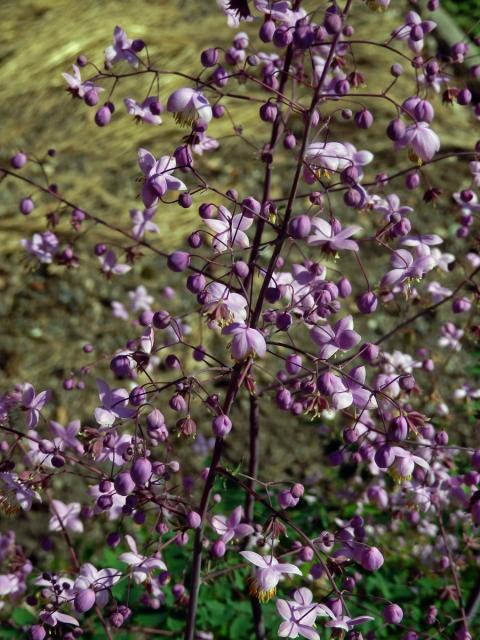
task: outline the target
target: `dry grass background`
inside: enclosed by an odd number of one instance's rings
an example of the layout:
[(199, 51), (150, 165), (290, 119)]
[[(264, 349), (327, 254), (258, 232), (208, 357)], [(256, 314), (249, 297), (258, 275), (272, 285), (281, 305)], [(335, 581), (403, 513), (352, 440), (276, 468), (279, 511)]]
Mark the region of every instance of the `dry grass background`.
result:
[[(67, 96), (60, 72), (69, 70), (77, 55), (82, 52), (101, 66), (104, 48), (110, 43), (114, 26), (119, 23), (131, 37), (142, 37), (148, 44), (151, 57), (158, 66), (193, 72), (198, 69), (198, 53), (206, 46), (226, 44), (234, 32), (225, 28), (225, 20), (213, 0), (146, 1), (112, 0), (1, 0), (0, 7), (1, 40), (0, 45), (0, 161), (5, 162), (17, 148), (26, 148), (41, 156), (52, 146), (59, 152), (51, 165), (51, 177), (70, 200), (112, 222), (128, 225), (128, 210), (138, 203), (136, 152), (137, 146), (146, 146), (157, 154), (168, 153), (179, 142), (179, 133), (167, 115), (161, 128), (134, 124), (119, 100), (127, 95), (140, 99), (147, 90), (149, 80), (141, 78), (122, 83), (116, 95), (117, 110), (110, 125), (102, 130), (93, 124), (94, 110)], [(125, 329), (121, 322), (111, 318), (110, 300), (122, 298), (122, 292), (143, 283), (160, 302), (159, 293), (171, 277), (160, 258), (146, 257), (127, 277), (109, 283), (87, 264), (96, 260), (85, 255), (83, 268), (64, 273), (53, 267), (32, 271), (25, 266), (19, 239), (43, 227), (43, 217), (50, 209), (47, 199), (37, 198), (42, 204), (27, 220), (17, 212), (18, 198), (29, 191), (9, 180), (0, 187), (0, 234), (2, 258), (0, 265), (0, 312), (2, 323), (0, 334), (0, 386), (6, 388), (16, 381), (31, 379), (37, 386), (58, 388), (66, 374), (86, 362), (80, 346), (87, 340), (97, 343), (99, 352), (120, 346)], [(241, 194), (260, 195), (262, 165), (253, 162), (252, 150), (231, 136), (232, 123), (226, 118), (213, 124), (213, 135), (222, 138), (223, 153), (204, 156), (202, 166), (207, 176), (223, 185), (240, 186)], [(440, 108), (436, 128), (443, 139), (443, 150), (472, 146), (478, 124), (467, 119), (466, 110), (445, 106)], [(400, 157), (392, 153), (382, 133), (392, 113), (387, 102), (375, 107), (377, 122), (370, 131), (352, 134), (359, 147), (372, 149), (379, 161), (371, 175), (381, 164), (394, 169)], [(165, 206), (157, 213), (161, 234), (154, 242), (167, 249), (182, 241), (196, 216), (196, 206), (187, 211)], [(358, 38), (385, 38), (400, 19), (406, 3), (396, 0), (385, 15), (368, 13), (362, 3), (357, 3)], [(369, 92), (387, 86), (389, 64), (395, 60), (383, 50), (359, 46), (356, 59), (365, 70)], [(266, 138), (266, 129), (259, 123), (256, 106), (243, 103), (236, 121), (244, 126), (247, 138), (258, 141)], [(442, 223), (451, 210), (448, 201), (436, 209), (422, 204), (418, 215), (431, 223), (434, 216)], [(461, 168), (455, 159), (439, 168), (437, 184), (453, 178)], [(162, 77), (160, 89), (163, 101), (179, 82), (175, 77)], [(289, 175), (287, 166), (284, 174), (277, 174), (275, 185), (277, 195), (284, 195)], [(351, 124), (336, 124), (338, 138), (351, 137)], [(83, 399), (71, 397), (70, 413), (84, 405)], [(405, 193), (401, 196), (418, 206), (418, 194)], [(64, 239), (72, 235), (67, 226), (59, 233)], [(96, 240), (104, 232), (96, 230)], [(401, 156), (402, 167), (407, 157)]]

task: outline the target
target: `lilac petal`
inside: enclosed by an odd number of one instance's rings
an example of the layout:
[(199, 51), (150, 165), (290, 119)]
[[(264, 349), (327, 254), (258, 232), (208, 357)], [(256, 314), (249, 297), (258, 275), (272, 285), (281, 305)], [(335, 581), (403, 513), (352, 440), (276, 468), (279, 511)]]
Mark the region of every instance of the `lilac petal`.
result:
[(144, 175), (148, 175), (150, 171), (154, 165), (156, 161), (154, 156), (147, 150), (141, 147), (138, 151), (138, 161), (140, 168), (144, 174)]
[(344, 350), (348, 350), (357, 344), (361, 340), (361, 336), (355, 331), (351, 330), (342, 331), (337, 337), (336, 342), (340, 349)]

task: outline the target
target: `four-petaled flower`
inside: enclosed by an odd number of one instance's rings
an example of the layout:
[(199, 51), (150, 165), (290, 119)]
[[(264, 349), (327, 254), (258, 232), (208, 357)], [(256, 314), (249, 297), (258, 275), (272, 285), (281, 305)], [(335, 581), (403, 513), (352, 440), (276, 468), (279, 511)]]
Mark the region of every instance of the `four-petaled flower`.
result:
[(208, 124), (212, 118), (212, 109), (206, 97), (200, 91), (190, 88), (181, 88), (170, 95), (167, 104), (167, 110), (174, 114), (175, 118), (178, 123), (190, 126), (197, 118)]
[(41, 413), (41, 411), (50, 398), (51, 392), (48, 390), (41, 392), (37, 395), (33, 386), (27, 383), (23, 387), (21, 402), (22, 408), (27, 411), (26, 422), (27, 427), (31, 429), (35, 428), (39, 421)]
[(250, 356), (257, 356), (261, 358), (265, 357), (267, 349), (265, 339), (259, 331), (239, 323), (232, 323), (223, 329), (222, 333), (228, 335), (233, 335), (231, 346), (231, 355), (234, 360), (240, 361)]
[(159, 227), (151, 220), (154, 218), (156, 210), (154, 206), (153, 208), (148, 208), (143, 211), (136, 209), (130, 210), (130, 217), (133, 223), (132, 232), (133, 237), (137, 240), (139, 240), (143, 238), (146, 232), (155, 233), (159, 233)]
[(75, 502), (66, 504), (58, 500), (52, 500), (51, 503), (52, 516), (49, 523), (49, 531), (62, 531), (65, 529), (69, 529), (77, 533), (82, 533), (84, 529), (83, 524), (79, 517), (81, 509), (80, 503)]
[(151, 108), (153, 104), (158, 104), (158, 99), (152, 96), (145, 99), (142, 103), (138, 103), (134, 100), (130, 98), (125, 98), (124, 103), (127, 110), (130, 115), (134, 116), (137, 121), (142, 121), (154, 125), (158, 125), (162, 123), (162, 119), (159, 115), (152, 113)]
[(429, 463), (424, 458), (415, 455), (401, 447), (395, 446), (391, 450), (395, 457), (395, 460), (390, 470), (393, 477), (398, 483), (406, 480), (410, 480), (415, 467), (417, 465), (428, 471), (430, 467)]
[(253, 224), (253, 219), (247, 217), (243, 214), (239, 214), (233, 215), (225, 206), (220, 206), (218, 212), (218, 218), (214, 219), (206, 219), (205, 223), (215, 234), (212, 243), (213, 250), (220, 253), (237, 247), (243, 249), (248, 248), (249, 244), (249, 239), (245, 231)]
[(362, 229), (357, 225), (352, 225), (342, 229), (341, 225), (336, 221), (332, 224), (322, 218), (314, 217), (311, 221), (314, 235), (310, 235), (307, 240), (310, 245), (315, 246), (320, 246), (333, 253), (343, 250), (359, 251), (358, 244), (349, 238)]
[(341, 319), (332, 327), (327, 324), (320, 326), (313, 327), (310, 331), (310, 335), (313, 341), (320, 347), (318, 356), (322, 359), (327, 359), (333, 356), (338, 350), (343, 351), (347, 351), (359, 343), (361, 337), (357, 332), (353, 330), (353, 318), (349, 315)]
[(418, 255), (415, 259), (410, 252), (404, 249), (399, 249), (394, 251), (391, 258), (391, 262), (393, 269), (386, 273), (381, 282), (381, 288), (390, 288), (403, 282), (410, 279), (420, 279), (429, 271), (435, 267), (435, 259), (430, 255)]
[(440, 140), (438, 136), (430, 127), (428, 123), (424, 122), (418, 122), (407, 127), (403, 136), (396, 144), (396, 149), (402, 149), (408, 146), (417, 162), (426, 162), (431, 160), (435, 154), (440, 148)]
[(277, 559), (272, 555), (268, 556), (261, 556), (260, 554), (250, 551), (243, 551), (239, 554), (256, 567), (255, 575), (250, 584), (250, 593), (256, 597), (262, 602), (267, 602), (275, 595), (277, 585), (283, 574), (291, 574), (302, 575), (300, 569), (295, 565), (287, 563), (279, 563)]
[(167, 569), (166, 565), (160, 558), (144, 556), (139, 553), (137, 549), (136, 543), (132, 536), (126, 534), (125, 538), (131, 552), (125, 552), (119, 556), (119, 560), (132, 567), (133, 569), (132, 574), (134, 581), (138, 584), (144, 582), (154, 569), (160, 569), (166, 571)]
[(145, 181), (142, 190), (142, 197), (145, 207), (150, 208), (156, 205), (159, 201), (169, 190), (180, 191), (188, 187), (180, 180), (171, 174), (176, 167), (176, 160), (171, 156), (164, 156), (156, 160), (154, 156), (146, 149), (140, 148), (138, 151), (138, 159), (139, 165), (145, 177)]
[(112, 65), (122, 60), (126, 61), (134, 67), (138, 66), (139, 60), (137, 56), (131, 48), (133, 41), (127, 37), (127, 35), (121, 27), (116, 26), (114, 30), (114, 39), (113, 44), (106, 48), (105, 53), (105, 60), (108, 65)]
[(253, 533), (254, 529), (251, 525), (241, 522), (243, 515), (243, 507), (237, 506), (228, 517), (221, 515), (214, 515), (211, 519), (212, 526), (218, 535), (220, 535), (223, 542), (227, 543), (234, 538), (239, 539), (247, 536)]
[(122, 275), (126, 273), (131, 270), (131, 266), (126, 264), (119, 263), (118, 258), (116, 254), (113, 250), (108, 250), (104, 255), (99, 258), (101, 265), (101, 270), (108, 278), (112, 275)]

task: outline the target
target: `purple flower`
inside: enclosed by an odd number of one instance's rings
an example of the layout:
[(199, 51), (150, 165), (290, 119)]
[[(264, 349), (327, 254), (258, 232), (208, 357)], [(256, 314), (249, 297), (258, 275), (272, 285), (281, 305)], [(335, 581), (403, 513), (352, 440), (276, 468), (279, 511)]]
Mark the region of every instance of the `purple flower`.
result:
[(338, 350), (343, 351), (347, 351), (359, 343), (361, 336), (353, 330), (353, 320), (352, 316), (346, 316), (335, 324), (333, 328), (329, 325), (324, 325), (310, 329), (310, 336), (315, 343), (320, 346), (319, 355), (320, 359), (327, 359), (333, 356)]
[(50, 390), (42, 391), (37, 395), (33, 386), (27, 383), (23, 387), (21, 399), (21, 406), (27, 411), (26, 422), (26, 426), (30, 429), (35, 428), (39, 421), (41, 413), (41, 411), (50, 398), (51, 394)]
[(341, 630), (348, 631), (352, 629), (356, 626), (372, 620), (374, 620), (374, 618), (370, 616), (360, 616), (355, 618), (351, 618), (347, 616), (337, 616), (330, 610), (329, 616), (333, 618), (324, 625), (328, 628), (341, 629)]
[[(281, 637), (296, 638), (299, 636), (312, 640), (319, 640), (320, 636), (313, 628), (318, 613), (316, 604), (301, 606), (295, 601), (286, 601), (279, 598), (276, 602), (277, 611), (284, 621), (279, 625), (278, 634)], [(309, 592), (308, 588), (301, 591)]]
[(408, 451), (397, 446), (390, 448), (395, 457), (395, 461), (390, 469), (391, 474), (398, 483), (406, 480), (410, 480), (415, 467), (417, 465), (428, 471), (430, 467), (429, 463), (419, 456), (417, 456)]
[(251, 356), (253, 357), (257, 356), (261, 358), (265, 357), (267, 348), (265, 340), (262, 334), (257, 330), (239, 323), (233, 323), (221, 330), (223, 335), (233, 335), (231, 346), (231, 355), (234, 360), (239, 361)]
[(308, 244), (315, 246), (320, 246), (333, 253), (343, 250), (359, 251), (358, 244), (349, 238), (362, 228), (356, 225), (348, 226), (343, 230), (339, 224), (335, 225), (331, 224), (322, 218), (314, 217), (312, 220), (313, 235), (308, 237)]
[(344, 376), (343, 380), (352, 397), (352, 401), (355, 407), (356, 407), (362, 411), (377, 408), (377, 403), (374, 394), (369, 389), (365, 388), (366, 370), (364, 366), (358, 366), (350, 370), (349, 374)]
[(414, 258), (410, 252), (404, 249), (399, 249), (394, 251), (391, 258), (391, 262), (393, 269), (386, 273), (380, 284), (381, 288), (389, 288), (402, 283), (406, 280), (413, 279), (420, 279), (429, 271), (435, 267), (435, 260), (429, 255), (420, 255)]
[(222, 515), (214, 515), (211, 519), (211, 524), (215, 531), (220, 536), (224, 543), (227, 543), (233, 539), (240, 539), (253, 533), (254, 530), (252, 526), (241, 522), (243, 515), (243, 508), (238, 505), (232, 512), (228, 518)]
[(130, 98), (125, 98), (124, 103), (129, 114), (135, 117), (136, 121), (142, 121), (154, 125), (158, 125), (162, 123), (162, 119), (159, 115), (152, 113), (151, 108), (153, 104), (157, 104), (158, 102), (157, 98), (153, 97), (149, 97), (141, 103), (138, 103), (134, 100)]
[(80, 98), (84, 98), (85, 94), (92, 91), (98, 96), (100, 92), (104, 91), (103, 87), (96, 85), (90, 81), (82, 81), (80, 69), (75, 65), (73, 65), (73, 75), (66, 73), (62, 73), (62, 75), (67, 82), (68, 86), (68, 90), (71, 94)]
[(40, 612), (39, 617), (42, 622), (50, 626), (55, 627), (58, 623), (63, 624), (68, 624), (73, 625), (76, 627), (80, 626), (78, 620), (71, 616), (60, 612), (61, 611), (55, 610), (49, 611), (45, 610), (45, 611)]
[(13, 512), (18, 511), (17, 503), (25, 512), (30, 510), (34, 499), (41, 502), (41, 496), (27, 484), (19, 480), (18, 475), (14, 473), (2, 472), (0, 475), (0, 503), (4, 510), (6, 506)]
[(203, 133), (197, 134), (195, 143), (191, 145), (192, 151), (198, 155), (202, 155), (206, 151), (210, 151), (215, 150), (219, 147), (219, 143), (215, 138), (210, 137)]
[(408, 146), (416, 160), (425, 162), (431, 160), (435, 154), (440, 148), (440, 140), (438, 136), (430, 127), (428, 123), (424, 122), (419, 122), (410, 125), (406, 128), (404, 136), (396, 143), (396, 149), (402, 149)]
[(233, 215), (226, 207), (220, 206), (218, 212), (218, 218), (205, 219), (204, 222), (215, 234), (212, 242), (212, 246), (215, 252), (221, 253), (230, 249), (239, 248), (244, 249), (249, 247), (249, 239), (245, 231), (253, 224), (253, 219), (242, 214)]
[(26, 251), (38, 259), (42, 263), (48, 264), (52, 262), (59, 248), (59, 243), (58, 239), (54, 233), (50, 231), (46, 231), (42, 233), (34, 233), (31, 240), (23, 239), (21, 240), (21, 244)]
[(100, 399), (102, 406), (95, 409), (95, 418), (101, 427), (108, 427), (112, 426), (116, 418), (125, 419), (130, 419), (135, 415), (135, 411), (128, 407), (129, 393), (127, 390), (122, 388), (110, 389), (107, 383), (102, 380), (98, 379), (97, 384)]
[(147, 580), (154, 569), (160, 569), (166, 572), (167, 568), (165, 564), (161, 559), (154, 556), (150, 557), (141, 555), (137, 549), (136, 543), (133, 537), (126, 534), (125, 539), (131, 551), (123, 553), (119, 556), (119, 560), (133, 568), (132, 575), (135, 583), (139, 584)]
[(257, 553), (250, 551), (243, 551), (239, 554), (256, 567), (255, 576), (250, 585), (250, 593), (256, 597), (262, 602), (267, 602), (276, 594), (276, 587), (283, 574), (291, 574), (302, 575), (300, 569), (295, 565), (287, 563), (280, 563), (273, 555), (269, 556), (262, 556)]
[(56, 443), (61, 444), (63, 449), (64, 446), (68, 447), (78, 454), (84, 454), (84, 448), (81, 442), (76, 437), (81, 428), (81, 424), (80, 420), (73, 420), (65, 427), (59, 423), (54, 421), (50, 421), (50, 429), (54, 435)]
[(112, 275), (122, 275), (130, 271), (131, 267), (130, 265), (118, 263), (118, 259), (116, 253), (112, 250), (108, 250), (103, 256), (99, 257), (101, 264), (101, 270), (108, 278)]
[(208, 101), (201, 91), (190, 88), (181, 88), (169, 96), (167, 103), (167, 110), (175, 115), (176, 122), (190, 126), (195, 120), (199, 119), (208, 124), (212, 118), (212, 110)]
[(441, 330), (442, 335), (438, 341), (438, 345), (443, 348), (448, 348), (455, 351), (460, 351), (462, 347), (460, 341), (464, 335), (464, 331), (451, 322), (448, 322), (442, 325)]
[(138, 56), (132, 51), (131, 46), (133, 41), (127, 37), (126, 33), (117, 25), (114, 30), (114, 40), (112, 45), (105, 49), (105, 60), (108, 65), (113, 65), (122, 60), (126, 61), (133, 66), (137, 67), (139, 63)]
[(248, 301), (241, 295), (230, 291), (227, 286), (217, 282), (212, 282), (205, 287), (205, 296), (203, 300), (203, 311), (212, 317), (215, 322), (221, 326), (226, 323), (230, 324), (231, 322), (242, 323), (246, 320)]
[(130, 217), (133, 223), (132, 234), (135, 239), (139, 240), (143, 238), (146, 232), (157, 233), (159, 232), (159, 228), (152, 220), (155, 215), (156, 209), (153, 207), (141, 211), (137, 209), (130, 210)]
[(51, 509), (53, 514), (50, 519), (49, 526), (49, 531), (63, 531), (63, 529), (69, 529), (77, 533), (82, 533), (84, 529), (83, 524), (79, 517), (81, 509), (80, 503), (75, 502), (66, 504), (58, 500), (52, 500), (51, 505)]
[(93, 589), (96, 594), (96, 604), (101, 607), (105, 606), (109, 599), (109, 592), (112, 586), (120, 580), (121, 574), (117, 569), (110, 568), (98, 570), (90, 563), (85, 563), (80, 568), (79, 575), (75, 581), (73, 588), (76, 593), (88, 589)]
[(177, 178), (171, 175), (176, 166), (176, 162), (174, 158), (170, 156), (163, 156), (158, 160), (146, 149), (140, 148), (138, 151), (138, 159), (139, 165), (145, 177), (145, 181), (142, 190), (142, 198), (145, 205), (148, 208), (155, 206), (162, 197), (170, 190), (178, 191), (187, 190), (185, 184)]
[(381, 200), (373, 206), (374, 210), (383, 213), (387, 222), (398, 222), (402, 218), (403, 218), (414, 210), (408, 206), (401, 206), (399, 197), (395, 194), (390, 194), (386, 196), (386, 198)]
[(402, 26), (394, 30), (392, 36), (397, 39), (406, 40), (410, 49), (417, 54), (422, 51), (424, 44), (424, 40), (423, 36), (428, 34), (436, 28), (436, 23), (429, 20), (423, 22), (421, 18), (414, 10), (407, 13), (405, 22)]

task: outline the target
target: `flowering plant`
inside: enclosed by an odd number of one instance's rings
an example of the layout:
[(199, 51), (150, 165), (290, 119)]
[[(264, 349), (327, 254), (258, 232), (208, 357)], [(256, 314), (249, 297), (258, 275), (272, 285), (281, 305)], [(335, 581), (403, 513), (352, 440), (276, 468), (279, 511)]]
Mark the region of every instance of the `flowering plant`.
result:
[[(25, 217), (54, 203), (48, 227), (21, 241), (33, 263), (85, 269), (82, 252), (88, 249), (105, 280), (136, 274), (147, 252), (160, 259), (169, 276), (163, 309), (142, 283), (112, 305), (113, 316), (128, 323), (129, 339), (110, 354), (96, 354), (85, 327), (84, 357), (90, 359), (63, 382), (65, 393), (97, 388), (98, 404), (61, 422), (53, 412), (57, 399), (43, 383), (38, 394), (30, 381), (18, 381), (0, 397), (0, 507), (20, 520), (41, 511), (49, 514), (34, 551), (17, 544), (13, 529), (0, 534), (0, 594), (9, 626), (26, 631), (30, 639), (92, 637), (152, 631), (142, 617), (145, 609), (161, 610), (152, 633), (186, 638), (214, 638), (204, 591), (223, 581), (250, 602), (252, 632), (257, 640), (273, 637), (336, 638), (473, 638), (480, 582), (470, 576), (478, 548), (480, 459), (467, 419), (474, 419), (479, 390), (462, 359), (480, 332), (474, 316), (479, 297), (480, 256), (476, 253), (480, 148), (444, 151), (432, 103), (439, 88), (444, 102), (468, 109), (473, 100), (469, 87), (457, 87), (453, 73), (469, 53), (465, 42), (454, 44), (446, 58), (432, 50), (437, 0), (429, 0), (425, 16), (409, 10), (393, 31), (372, 42), (356, 35), (356, 20), (366, 12), (390, 10), (390, 0), (369, 0), (354, 10), (352, 2), (224, 0), (218, 3), (234, 36), (201, 52), (199, 73), (193, 75), (154, 64), (144, 40), (133, 39), (118, 25), (100, 68), (81, 54), (64, 78), (72, 98), (95, 110), (95, 125), (107, 128), (118, 116), (114, 100), (136, 121), (156, 133), (170, 117), (177, 123), (178, 138), (131, 151), (132, 165), (140, 165), (138, 203), (130, 203), (128, 228), (70, 199), (59, 184), (51, 184), (45, 169), (55, 150), (40, 159), (27, 150), (17, 151), (0, 170), (0, 181), (8, 186), (16, 180), (32, 193), (21, 198), (18, 209)], [(417, 559), (415, 583), (432, 572), (439, 575), (438, 599), (453, 603), (443, 611), (435, 594), (427, 594), (428, 610), (421, 621), (410, 614), (409, 605), (374, 582), (404, 548)], [(251, 147), (256, 186), (215, 183), (208, 170), (209, 154), (221, 154), (224, 141), (215, 135), (216, 123), (229, 118), (236, 142)], [(270, 477), (267, 454), (274, 411), (282, 414), (281, 453), (294, 461), (296, 434), (303, 432), (321, 462), (316, 477), (288, 467), (288, 477)], [(386, 51), (393, 58), (387, 87), (367, 92), (360, 59), (365, 46)], [(196, 204), (199, 216), (182, 247), (169, 246), (167, 211), (178, 216)], [(375, 131), (396, 168), (387, 173), (380, 152), (356, 148), (356, 132)], [(438, 165), (455, 161), (459, 178), (451, 194), (437, 184)], [(449, 196), (458, 213), (455, 224), (438, 222), (434, 204)], [(350, 481), (336, 490), (337, 509), (322, 509), (322, 501), (337, 473)], [(125, 79), (133, 77), (139, 84), (150, 78), (147, 95), (141, 99), (122, 94)], [(84, 543), (100, 523), (105, 554), (91, 558)], [(259, 111), (250, 133), (241, 123), (243, 104)], [(226, 618), (229, 609), (220, 587), (213, 602)], [(99, 227), (108, 228), (117, 240), (104, 242), (94, 236)], [(162, 90), (165, 75), (179, 82), (172, 92)], [(388, 125), (380, 131), (377, 117), (388, 108)], [(15, 607), (21, 604), (29, 620), (15, 620)], [(153, 242), (157, 235), (166, 239), (168, 252)], [(71, 224), (69, 235), (60, 232), (65, 219)], [(55, 544), (68, 552), (56, 558)]]

